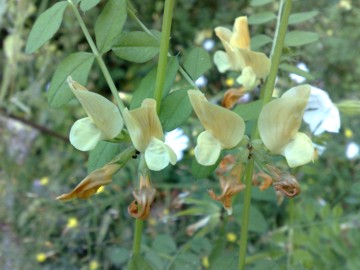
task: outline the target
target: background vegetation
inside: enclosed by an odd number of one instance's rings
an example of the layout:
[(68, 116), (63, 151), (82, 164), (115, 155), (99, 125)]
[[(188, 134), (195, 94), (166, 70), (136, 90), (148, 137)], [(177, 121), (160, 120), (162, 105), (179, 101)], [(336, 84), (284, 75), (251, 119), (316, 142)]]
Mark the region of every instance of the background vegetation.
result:
[[(53, 40), (32, 55), (24, 54), (24, 47), (30, 30), (38, 15), (57, 1), (1, 0), (0, 4), (1, 70), (0, 107), (0, 269), (123, 269), (128, 261), (132, 244), (134, 220), (127, 214), (127, 207), (131, 201), (136, 172), (135, 162), (131, 162), (115, 176), (113, 183), (92, 199), (61, 203), (55, 200), (56, 196), (70, 190), (87, 174), (87, 154), (75, 150), (67, 141), (70, 125), (83, 114), (75, 99), (62, 109), (51, 109), (47, 104), (47, 91), (51, 77), (58, 63), (71, 52), (89, 50), (85, 39), (71, 12), (66, 12), (62, 26)], [(360, 269), (360, 233), (359, 229), (360, 185), (359, 177), (360, 163), (357, 156), (350, 159), (346, 155), (347, 143), (360, 141), (358, 117), (342, 116), (342, 128), (339, 134), (327, 133), (313, 140), (327, 148), (315, 163), (304, 167), (296, 174), (303, 190), (301, 195), (290, 201), (286, 199), (279, 207), (272, 189), (262, 192), (254, 188), (250, 222), (249, 269)], [(236, 267), (242, 196), (236, 197), (233, 216), (227, 217), (220, 204), (210, 200), (206, 190), (210, 188), (218, 189), (217, 177), (196, 180), (191, 174), (192, 142), (182, 161), (160, 173), (153, 173), (152, 180), (158, 191), (150, 218), (147, 222), (142, 247), (145, 257), (155, 269), (232, 269)], [(307, 81), (328, 91), (334, 103), (346, 99), (359, 99), (360, 71), (360, 59), (357, 48), (360, 43), (360, 3), (356, 1), (295, 0), (293, 10), (297, 12), (316, 10), (318, 15), (303, 23), (289, 26), (290, 29), (313, 31), (319, 34), (319, 40), (306, 46), (286, 48), (284, 62), (294, 65), (300, 62), (306, 63), (312, 77)], [(213, 32), (214, 27), (221, 25), (231, 26), (235, 17), (277, 10), (279, 1), (269, 1), (267, 5), (256, 7), (248, 1), (205, 1), (183, 0), (176, 3), (171, 42), (171, 51), (182, 56), (195, 46), (202, 46), (205, 41), (215, 41), (215, 47), (209, 51), (211, 57), (221, 45)], [(122, 60), (111, 54), (107, 54), (105, 60), (118, 87), (128, 98), (147, 72), (156, 64), (156, 59), (145, 64), (135, 64)], [(134, 1), (133, 5), (147, 28), (160, 30), (163, 7), (163, 1)], [(219, 102), (232, 74), (219, 74), (214, 65), (205, 75), (207, 82), (201, 89)], [(88, 87), (110, 97), (110, 92), (96, 64), (90, 73)], [(93, 29), (94, 22), (106, 1), (101, 1), (96, 7), (86, 12), (83, 17), (89, 29)], [(251, 32), (273, 35), (276, 20), (270, 20), (265, 24), (251, 24)], [(279, 73), (278, 87), (283, 90), (295, 85), (284, 70)], [(192, 234), (188, 226), (206, 218), (210, 219), (207, 225)], [(197, 126), (197, 122), (189, 120), (182, 128), (189, 135)], [(139, 30), (134, 22), (128, 18), (124, 30)], [(268, 55), (271, 46), (269, 42), (263, 48)], [(222, 252), (228, 254), (226, 262), (221, 259)]]

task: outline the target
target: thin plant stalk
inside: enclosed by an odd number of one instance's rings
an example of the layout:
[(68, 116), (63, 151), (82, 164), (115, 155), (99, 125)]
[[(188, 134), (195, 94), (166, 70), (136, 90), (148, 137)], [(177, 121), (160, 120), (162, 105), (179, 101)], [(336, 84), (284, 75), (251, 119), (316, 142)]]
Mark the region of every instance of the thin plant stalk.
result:
[[(284, 44), (288, 24), (288, 20), (291, 10), (292, 0), (282, 0), (280, 6), (278, 17), (279, 21), (276, 29), (271, 58), (271, 69), (261, 93), (261, 97), (263, 100), (263, 106), (271, 100), (276, 78)], [(244, 193), (244, 197), (243, 208), (240, 237), (241, 237), (240, 244), (239, 257), (238, 270), (245, 270), (245, 262), (248, 237), (248, 224), (250, 212), (252, 182), (254, 166), (254, 160), (251, 158), (246, 169), (245, 180), (246, 187)], [(256, 125), (252, 134), (252, 138), (255, 139), (259, 137), (258, 129)]]
[(137, 218), (135, 222), (135, 227), (133, 245), (133, 256), (138, 255), (140, 254), (141, 248), (141, 241), (143, 229), (144, 221), (138, 218)]
[(160, 51), (157, 71), (154, 97), (157, 103), (157, 109), (159, 112), (163, 93), (164, 81), (165, 81), (167, 61), (168, 56), (169, 44), (171, 28), (173, 13), (174, 4), (174, 0), (165, 0), (162, 28), (160, 43)]
[(68, 0), (77, 20), (93, 53), (105, 78), (114, 98), (117, 105), (121, 113), (125, 108), (125, 107), (120, 97), (117, 89), (104, 62), (101, 55), (98, 50), (80, 14), (77, 8), (74, 4), (72, 0)]

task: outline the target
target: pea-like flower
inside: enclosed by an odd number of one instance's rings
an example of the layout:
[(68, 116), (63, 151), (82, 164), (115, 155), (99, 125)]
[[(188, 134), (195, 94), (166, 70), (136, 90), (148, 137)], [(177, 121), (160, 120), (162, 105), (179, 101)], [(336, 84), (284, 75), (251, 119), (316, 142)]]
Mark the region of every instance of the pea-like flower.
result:
[(245, 131), (245, 124), (242, 118), (235, 113), (227, 109), (214, 104), (209, 103), (201, 92), (193, 90), (189, 90), (188, 95), (193, 108), (199, 119), (205, 129), (197, 138), (197, 145), (195, 148), (195, 156), (200, 165), (210, 166), (216, 163), (220, 155), (222, 149), (229, 149), (233, 148), (240, 143)]
[(112, 164), (108, 164), (101, 168), (96, 170), (91, 173), (76, 186), (71, 192), (59, 196), (55, 199), (62, 201), (68, 201), (76, 198), (85, 199), (93, 195), (97, 192), (100, 187), (111, 183), (113, 174), (115, 174), (122, 166), (119, 164), (114, 163)]
[(123, 116), (132, 141), (137, 150), (145, 155), (145, 161), (150, 170), (158, 171), (164, 169), (170, 163), (174, 165), (177, 161), (177, 157), (175, 153), (168, 145), (164, 143), (164, 136), (161, 124), (156, 111), (156, 101), (153, 99), (145, 99), (142, 103), (141, 107), (130, 111), (126, 108), (123, 112)]
[(86, 88), (75, 81), (69, 76), (67, 81), (74, 94), (84, 109), (88, 117), (83, 118), (76, 121), (71, 128), (70, 133), (70, 141), (73, 146), (79, 150), (84, 151), (88, 151), (94, 149), (99, 141), (112, 139), (120, 133), (123, 127), (123, 119), (116, 105), (107, 99), (100, 95), (89, 91)]
[(281, 98), (273, 100), (264, 106), (259, 116), (258, 125), (260, 136), (265, 146), (274, 154), (280, 154), (286, 157), (289, 167), (295, 167), (303, 165), (313, 160), (314, 156), (314, 148), (311, 139), (304, 133), (298, 132), (301, 124), (303, 115), (310, 95), (310, 91), (311, 87), (308, 85), (300, 85), (289, 90), (283, 94)]
[(267, 56), (263, 53), (251, 51), (250, 46), (250, 38), (247, 17), (245, 16), (241, 16), (236, 19), (232, 31), (224, 27), (219, 27), (215, 28), (215, 33), (220, 39), (224, 47), (225, 51), (217, 51), (214, 56), (214, 61), (219, 71), (224, 72), (228, 70), (242, 71), (242, 74), (237, 78), (237, 82), (243, 85), (246, 90), (251, 90), (263, 79), (270, 73), (270, 61)]

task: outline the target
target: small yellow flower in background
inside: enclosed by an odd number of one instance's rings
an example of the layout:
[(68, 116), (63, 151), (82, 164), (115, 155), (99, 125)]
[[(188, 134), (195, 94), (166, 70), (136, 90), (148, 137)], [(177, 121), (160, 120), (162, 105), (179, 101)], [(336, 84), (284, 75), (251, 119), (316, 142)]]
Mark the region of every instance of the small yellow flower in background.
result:
[(44, 253), (38, 253), (36, 256), (36, 258), (37, 262), (41, 263), (45, 261), (47, 258), (46, 254)]
[(96, 193), (97, 194), (101, 193), (105, 191), (105, 186), (101, 186), (101, 188), (100, 186)]
[(209, 260), (207, 256), (203, 257), (202, 258), (202, 264), (205, 268), (209, 268), (210, 265)]
[(78, 226), (78, 222), (77, 218), (73, 217), (70, 217), (68, 220), (66, 227), (69, 229), (70, 229), (74, 228)]
[(193, 90), (189, 90), (188, 95), (193, 108), (202, 125), (206, 129), (197, 137), (197, 145), (195, 148), (195, 156), (200, 165), (209, 166), (215, 164), (219, 157), (222, 149), (230, 149), (235, 147), (241, 140), (245, 131), (245, 124), (243, 120), (240, 116), (233, 112), (220, 106), (212, 104), (206, 100), (205, 96), (201, 92)]
[(295, 167), (303, 165), (314, 160), (314, 147), (310, 138), (304, 133), (298, 132), (300, 127), (305, 109), (310, 95), (311, 87), (308, 85), (300, 85), (285, 92), (280, 98), (273, 100), (264, 106), (259, 116), (258, 122), (259, 134), (265, 146), (274, 154), (280, 154), (285, 157), (290, 167)]
[(234, 85), (234, 81), (235, 82), (233, 78), (227, 78), (225, 82), (226, 86), (230, 87)]
[(97, 270), (99, 268), (99, 264), (97, 260), (91, 260), (89, 266), (89, 270)]
[(159, 171), (167, 167), (170, 162), (173, 166), (177, 160), (177, 156), (170, 146), (164, 143), (164, 133), (158, 116), (156, 110), (156, 100), (147, 98), (143, 101), (141, 107), (136, 109), (131, 110), (125, 109), (123, 112), (123, 116), (131, 139), (135, 147), (140, 153), (144, 154), (146, 163), (149, 169), (155, 171)]
[(352, 138), (353, 137), (353, 133), (351, 129), (346, 128), (344, 134), (345, 132), (345, 137), (348, 138)]
[(44, 186), (48, 185), (49, 181), (49, 178), (47, 177), (42, 177), (40, 180), (40, 185)]
[(229, 232), (231, 233), (227, 233), (226, 235), (226, 239), (230, 242), (235, 242), (237, 239), (237, 237), (235, 233)]
[(240, 71), (243, 73), (237, 78), (237, 82), (243, 85), (246, 90), (251, 90), (259, 84), (260, 80), (265, 78), (269, 74), (270, 68), (270, 59), (263, 53), (250, 51), (250, 37), (247, 18), (246, 16), (241, 16), (236, 19), (232, 31), (224, 27), (219, 27), (215, 28), (215, 32), (223, 44), (225, 51), (217, 51), (214, 56), (214, 62), (220, 72), (224, 72), (228, 70)]
[(106, 139), (112, 139), (120, 133), (123, 127), (123, 119), (116, 105), (107, 99), (100, 95), (89, 91), (86, 88), (75, 81), (69, 76), (67, 82), (88, 116), (88, 117), (83, 118), (76, 121), (71, 128), (69, 138), (72, 145), (79, 150), (84, 151), (88, 151), (94, 149), (99, 141)]

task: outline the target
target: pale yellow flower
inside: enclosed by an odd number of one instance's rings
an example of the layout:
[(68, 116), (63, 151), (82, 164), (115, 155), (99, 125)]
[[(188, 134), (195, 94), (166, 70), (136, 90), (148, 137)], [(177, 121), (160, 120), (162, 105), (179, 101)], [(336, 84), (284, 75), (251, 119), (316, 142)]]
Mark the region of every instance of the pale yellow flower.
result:
[(161, 124), (156, 111), (156, 101), (153, 99), (145, 99), (142, 103), (141, 107), (130, 111), (126, 108), (123, 112), (123, 116), (132, 141), (135, 147), (139, 152), (144, 154), (146, 163), (150, 170), (158, 171), (164, 169), (170, 163), (174, 165), (177, 161), (177, 157), (175, 153), (168, 145), (164, 143), (164, 136)]
[(85, 87), (68, 77), (67, 81), (74, 94), (79, 101), (88, 116), (84, 118), (77, 120), (73, 125), (70, 132), (70, 141), (73, 146), (79, 150), (84, 151), (88, 151), (94, 149), (99, 141), (112, 139), (120, 133), (123, 127), (123, 120), (119, 111), (115, 104), (98, 94), (88, 91)]
[(299, 132), (299, 130), (310, 93), (310, 85), (300, 85), (289, 90), (283, 94), (281, 98), (273, 100), (264, 106), (259, 116), (258, 125), (260, 136), (265, 146), (274, 154), (280, 154), (286, 157), (289, 167), (295, 167), (303, 165), (313, 160), (314, 158), (314, 148), (311, 140), (306, 134)]
[(200, 165), (209, 166), (215, 164), (220, 155), (222, 149), (230, 149), (235, 147), (241, 140), (245, 131), (245, 124), (243, 120), (240, 116), (233, 112), (220, 106), (209, 103), (201, 92), (193, 90), (189, 90), (188, 95), (193, 108), (199, 119), (205, 129), (197, 138), (197, 145), (195, 148), (195, 156)]
[(224, 27), (219, 27), (215, 28), (215, 33), (220, 39), (224, 47), (225, 51), (217, 51), (214, 56), (214, 61), (220, 72), (224, 72), (228, 70), (242, 71), (242, 74), (237, 78), (237, 82), (243, 85), (246, 90), (251, 90), (263, 79), (269, 74), (270, 68), (270, 61), (264, 53), (250, 51), (250, 38), (248, 26), (247, 17), (243, 16), (237, 18), (234, 23), (233, 31), (230, 30)]

